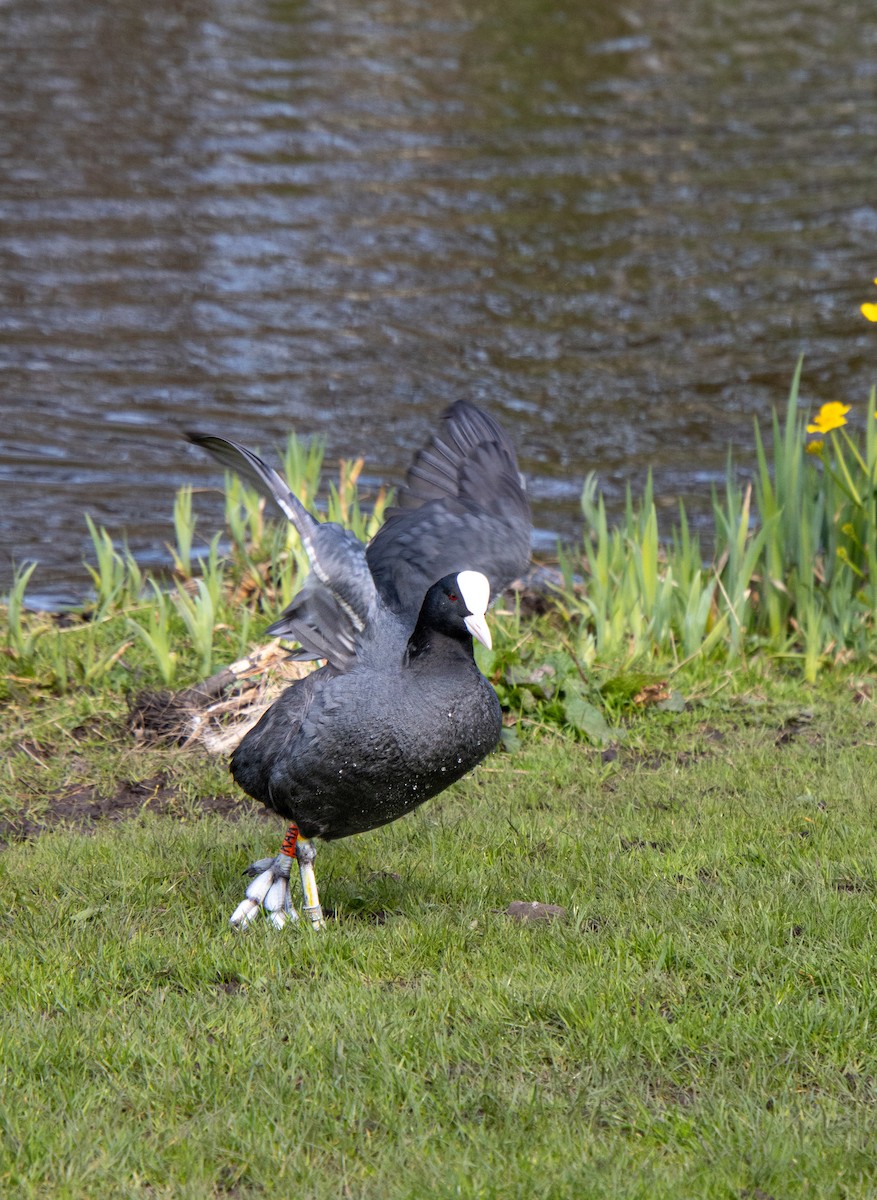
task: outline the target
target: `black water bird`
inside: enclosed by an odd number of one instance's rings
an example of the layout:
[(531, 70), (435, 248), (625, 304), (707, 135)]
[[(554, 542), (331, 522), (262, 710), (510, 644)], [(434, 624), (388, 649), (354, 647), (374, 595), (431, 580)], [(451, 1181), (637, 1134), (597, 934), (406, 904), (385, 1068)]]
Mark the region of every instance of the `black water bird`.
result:
[(268, 632), (298, 640), (304, 657), (325, 659), (325, 665), (289, 687), (242, 740), (231, 759), (232, 774), (243, 789), (291, 822), (279, 855), (251, 864), (252, 882), (230, 921), (245, 926), (263, 907), (276, 926), (297, 915), (288, 896), (292, 857), (299, 862), (305, 912), (316, 928), (323, 924), (313, 869), (314, 836), (329, 840), (369, 830), (403, 815), (468, 772), (496, 746), (502, 728), (497, 695), (475, 665), (472, 636), (491, 646), (485, 615), (489, 603), (528, 566), (531, 528), (529, 508), (512, 445), (496, 421), (470, 403), (457, 402), (445, 414), (441, 430), (414, 459), (396, 505), (367, 547), (336, 523), (321, 523), (307, 511), (278, 474), (249, 449), (222, 438), (194, 433), (187, 436), (274, 500), (300, 534), (312, 568), (303, 588)]

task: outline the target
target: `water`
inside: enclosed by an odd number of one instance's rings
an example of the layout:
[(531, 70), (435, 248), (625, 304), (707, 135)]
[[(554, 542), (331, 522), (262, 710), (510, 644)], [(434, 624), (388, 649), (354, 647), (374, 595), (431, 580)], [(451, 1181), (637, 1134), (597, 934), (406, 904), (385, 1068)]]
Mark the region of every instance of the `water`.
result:
[[(291, 430), (325, 435), (330, 457), (365, 455), (367, 482), (395, 481), (445, 405), (461, 395), (486, 404), (512, 431), (533, 495), (539, 548), (577, 535), (582, 477), (594, 468), (613, 506), (653, 468), (660, 503), (672, 509), (678, 496), (702, 519), (732, 441), (744, 457), (752, 444), (752, 418), (784, 400), (797, 355), (806, 354), (804, 398), (864, 402), (877, 376), (877, 330), (859, 315), (877, 274), (877, 9), (869, 4), (752, 0), (683, 0), (645, 5), (525, 0), (282, 0), (0, 0), (0, 589), (9, 582), (12, 560), (40, 559), (33, 596), (50, 605), (85, 593), (86, 509), (149, 564), (165, 561), (173, 493), (181, 483), (216, 484), (218, 471), (177, 436), (191, 425), (271, 448)], [(219, 518), (218, 500), (206, 499), (205, 535)]]

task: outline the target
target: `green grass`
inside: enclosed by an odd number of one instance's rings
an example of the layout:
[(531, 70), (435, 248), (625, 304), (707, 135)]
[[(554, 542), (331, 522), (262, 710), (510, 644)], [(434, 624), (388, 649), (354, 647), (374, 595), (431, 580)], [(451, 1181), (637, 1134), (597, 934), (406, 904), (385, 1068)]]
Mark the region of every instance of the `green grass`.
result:
[[(405, 1197), (871, 1198), (877, 1191), (877, 1011), (875, 898), (877, 894), (877, 713), (867, 695), (834, 683), (806, 693), (776, 678), (768, 689), (754, 676), (716, 681), (684, 714), (649, 711), (618, 727), (617, 757), (561, 740), (525, 737), (520, 752), (493, 756), (476, 774), (395, 826), (321, 849), (317, 864), (323, 903), (336, 914), (324, 936), (299, 928), (231, 933), (226, 918), (240, 897), (244, 863), (275, 848), (279, 831), (250, 815), (234, 821), (198, 815), (197, 797), (231, 790), (222, 765), (176, 751), (134, 752), (116, 730), (121, 705), (73, 695), (43, 714), (9, 712), (4, 780), (7, 814), (26, 790), (37, 812), (62, 788), (94, 782), (107, 795), (123, 780), (160, 772), (181, 791), (176, 820), (148, 815), (86, 836), (58, 830), (0, 855), (4, 909), (0, 964), (0, 1193), (5, 1197)], [(568, 919), (542, 925), (517, 925), (504, 912), (518, 898), (564, 905)]]
[[(241, 656), (301, 581), (304, 554), (285, 524), (265, 520), (264, 503), (234, 480), (226, 480), (226, 559), (217, 533), (198, 541), (190, 491), (175, 502), (174, 578), (164, 590), (92, 523), (94, 604), (62, 620), (23, 611), (32, 566), (19, 569), (6, 604), (0, 706), (0, 853), (0, 1197), (191, 1200), (291, 1195), (307, 1200), (634, 1198), (700, 1200), (870, 1199), (877, 1194), (877, 821), (877, 728), (874, 615), (877, 580), (877, 425), (871, 396), (863, 435), (830, 428), (819, 456), (807, 455), (798, 375), (768, 451), (759, 433), (751, 488), (730, 459), (725, 493), (714, 500), (716, 560), (706, 567), (683, 511), (669, 541), (662, 540), (650, 482), (611, 529), (595, 480), (585, 485), (585, 543), (565, 556), (566, 587), (540, 621), (493, 615), (494, 651), (479, 658), (516, 725), (504, 752), (424, 809), (388, 828), (322, 849), (316, 867), (330, 928), (230, 931), (226, 919), (241, 897), (245, 863), (275, 850), (281, 833), (235, 796), (224, 763), (190, 752), (137, 745), (126, 725), (127, 696), (163, 683), (183, 687)], [(365, 538), (378, 527), (388, 497), (379, 493), (367, 513), (355, 463), (343, 464), (325, 511)], [(323, 448), (290, 441), (285, 464), (293, 488), (312, 502), (319, 485)], [(563, 905), (565, 920), (520, 926), (505, 911), (515, 899)], [(130, 820), (87, 821), (100, 808)]]

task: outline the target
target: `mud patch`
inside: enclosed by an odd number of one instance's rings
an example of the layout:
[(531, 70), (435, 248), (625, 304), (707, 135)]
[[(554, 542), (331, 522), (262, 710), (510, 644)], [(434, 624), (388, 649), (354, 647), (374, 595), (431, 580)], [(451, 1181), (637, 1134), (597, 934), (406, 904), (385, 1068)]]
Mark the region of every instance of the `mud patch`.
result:
[(57, 794), (32, 812), (26, 808), (14, 816), (0, 821), (0, 849), (11, 843), (30, 840), (49, 830), (61, 827), (81, 833), (92, 832), (97, 826), (137, 818), (142, 812), (150, 812), (177, 819), (190, 819), (206, 813), (215, 813), (233, 820), (255, 816), (271, 821), (273, 816), (262, 806), (248, 801), (232, 793), (215, 795), (193, 799), (160, 774), (149, 779), (121, 783), (111, 795), (102, 795), (94, 785), (81, 785)]
[(512, 901), (504, 912), (515, 921), (521, 923), (548, 922), (559, 919), (565, 919), (567, 915), (567, 909), (561, 906), (533, 901)]
[(224, 972), (217, 975), (215, 986), (217, 990), (229, 995), (236, 994), (244, 989), (245, 985), (240, 976), (236, 974)]
[(627, 751), (616, 753), (609, 759), (604, 758), (603, 761), (618, 761), (620, 769), (658, 771), (670, 766), (681, 768), (691, 767), (710, 757), (710, 752), (698, 750), (690, 751), (676, 749), (669, 751), (651, 751), (647, 752)]
[(666, 852), (671, 848), (669, 843), (665, 841), (645, 840), (638, 838), (630, 839), (622, 837), (620, 843), (622, 851), (626, 853), (641, 849), (649, 849), (661, 852)]

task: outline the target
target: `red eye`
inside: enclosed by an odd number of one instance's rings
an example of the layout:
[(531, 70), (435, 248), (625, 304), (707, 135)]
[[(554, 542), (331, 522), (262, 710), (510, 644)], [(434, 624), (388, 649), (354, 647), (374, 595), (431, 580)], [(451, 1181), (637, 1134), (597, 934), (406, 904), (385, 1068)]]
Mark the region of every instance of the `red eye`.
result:
[(458, 601), (458, 597), (456, 594), (452, 593), (448, 593), (448, 597), (452, 602), (456, 602)]

